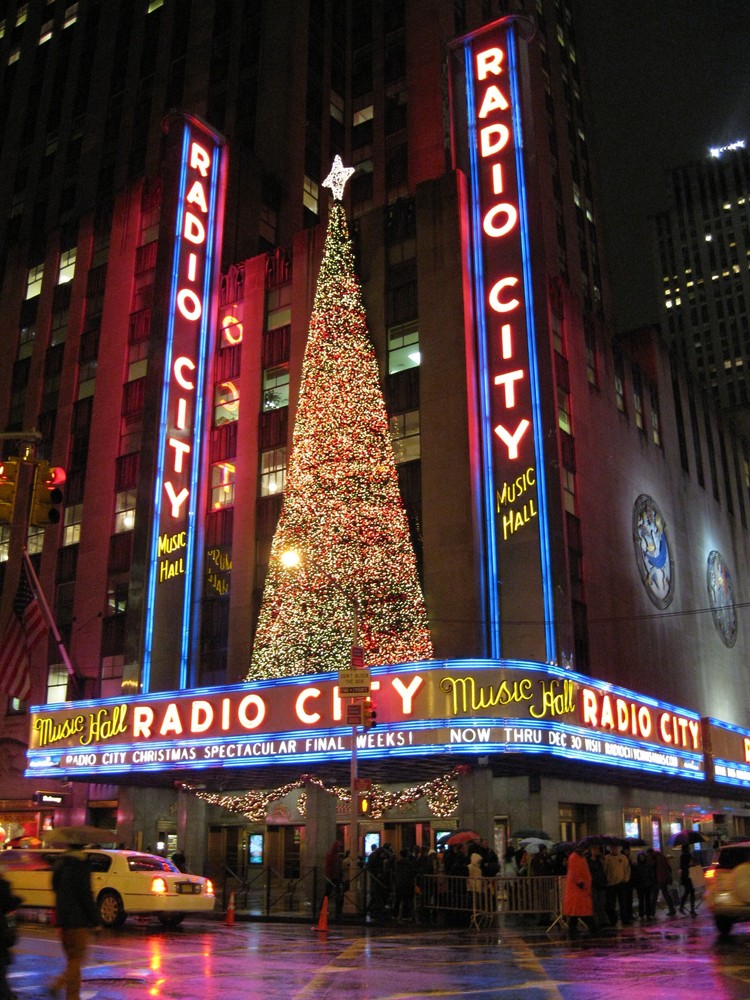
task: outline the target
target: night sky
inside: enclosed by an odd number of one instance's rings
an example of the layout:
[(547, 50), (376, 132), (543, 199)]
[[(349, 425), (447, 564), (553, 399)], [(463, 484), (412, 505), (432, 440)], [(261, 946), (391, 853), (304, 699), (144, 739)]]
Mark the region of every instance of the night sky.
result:
[(593, 105), (589, 139), (592, 153), (596, 157), (604, 201), (606, 249), (617, 332), (658, 320), (657, 304), (662, 276), (652, 248), (650, 216), (668, 206), (665, 176), (670, 169), (706, 156), (708, 148), (745, 137), (750, 145), (750, 0), (574, 0), (577, 47), (585, 64)]

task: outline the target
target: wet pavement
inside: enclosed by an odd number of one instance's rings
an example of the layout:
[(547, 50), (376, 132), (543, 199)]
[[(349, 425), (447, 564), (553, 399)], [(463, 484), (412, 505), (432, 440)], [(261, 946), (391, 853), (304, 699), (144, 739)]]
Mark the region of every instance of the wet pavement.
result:
[[(299, 923), (238, 923), (229, 928), (219, 921), (190, 921), (173, 931), (130, 922), (118, 932), (102, 932), (93, 942), (84, 974), (82, 1000), (135, 1000), (142, 997), (177, 1000), (397, 1000), (444, 997), (471, 1000), (631, 1000), (635, 994), (653, 1000), (748, 1000), (750, 996), (750, 925), (740, 926), (729, 940), (718, 939), (709, 914), (702, 911), (697, 918), (660, 916), (653, 922), (570, 943), (562, 932), (528, 924), (482, 930), (455, 928), (331, 926), (326, 934)], [(45, 982), (62, 966), (61, 949), (53, 927), (24, 923), (10, 974), (11, 986), (22, 1000), (42, 997)]]

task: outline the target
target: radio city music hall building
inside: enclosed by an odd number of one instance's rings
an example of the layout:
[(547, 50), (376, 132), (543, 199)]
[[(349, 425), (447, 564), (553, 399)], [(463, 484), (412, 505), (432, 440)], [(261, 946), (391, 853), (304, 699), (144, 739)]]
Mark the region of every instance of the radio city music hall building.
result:
[[(68, 470), (63, 521), (24, 538), (78, 674), (70, 680), (54, 645), (34, 651), (29, 705), (10, 703), (3, 723), (5, 828), (83, 819), (117, 827), (118, 839), (139, 846), (180, 843), (192, 864), (219, 867), (246, 856), (250, 834), (264, 834), (263, 860), (289, 870), (320, 860), (349, 807), (324, 789), (348, 785), (352, 734), (336, 671), (246, 681), (271, 543), (282, 502), (306, 337), (326, 231), (328, 150), (358, 168), (344, 197), (430, 626), (435, 659), (371, 667), (378, 725), (357, 735), (359, 774), (374, 783), (376, 809), (359, 827), (400, 847), (460, 823), (501, 841), (520, 827), (541, 827), (563, 840), (589, 832), (634, 833), (652, 842), (687, 824), (731, 835), (747, 831), (750, 744), (744, 599), (747, 559), (748, 451), (666, 353), (653, 329), (612, 338), (575, 35), (566, 5), (529, 4), (529, 18), (486, 19), (472, 4), (459, 31), (448, 3), (430, 25), (409, 3), (310, 5), (295, 40), (312, 108), (313, 84), (332, 97), (314, 172), (309, 134), (294, 133), (290, 107), (306, 89), (276, 90), (275, 144), (288, 135), (284, 194), (231, 136), (239, 119), (211, 122), (217, 93), (193, 80), (193, 111), (162, 116), (155, 166), (113, 190), (110, 202), (50, 231), (38, 261), (23, 221), (6, 254), (0, 321), (8, 350), (0, 361), (0, 400), (11, 431), (35, 426), (43, 433), (37, 454)], [(3, 526), (6, 614), (16, 589), (20, 525)], [(292, 25), (268, 20), (242, 20), (261, 54)], [(337, 84), (335, 14), (347, 10), (347, 75)], [(176, 14), (167, 2), (147, 14), (145, 31), (174, 31)], [(58, 30), (96, 35), (91, 6), (81, 3), (78, 23)], [(193, 3), (187, 49), (208, 16), (208, 5)], [(287, 188), (295, 183), (303, 210), (293, 214)], [(323, 37), (323, 69), (311, 54)]]

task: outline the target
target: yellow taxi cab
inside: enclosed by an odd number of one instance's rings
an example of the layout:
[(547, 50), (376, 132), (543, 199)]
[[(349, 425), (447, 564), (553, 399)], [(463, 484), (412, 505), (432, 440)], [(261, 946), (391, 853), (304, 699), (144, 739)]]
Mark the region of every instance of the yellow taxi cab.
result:
[[(82, 852), (87, 856), (92, 869), (92, 887), (101, 925), (107, 927), (121, 927), (129, 915), (155, 915), (164, 926), (176, 926), (189, 914), (213, 912), (216, 901), (211, 879), (181, 872), (168, 858), (136, 851), (86, 848)], [(55, 849), (0, 851), (0, 870), (22, 902), (21, 907), (54, 909), (55, 901), (52, 885), (52, 871), (55, 861), (65, 852)]]

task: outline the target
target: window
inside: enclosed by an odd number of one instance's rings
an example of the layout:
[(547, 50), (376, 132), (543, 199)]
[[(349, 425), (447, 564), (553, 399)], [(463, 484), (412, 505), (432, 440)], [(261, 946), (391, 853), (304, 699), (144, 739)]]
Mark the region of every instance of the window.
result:
[(653, 384), (650, 389), (651, 428), (652, 438), (654, 444), (661, 448), (661, 437), (660, 416), (658, 390)]
[(63, 546), (77, 544), (80, 540), (80, 534), (82, 518), (82, 502), (65, 507), (64, 512)]
[(288, 406), (289, 400), (289, 365), (286, 363), (265, 369), (263, 373), (263, 412)]
[(419, 366), (421, 362), (421, 355), (419, 347), (419, 336), (418, 325), (417, 321), (413, 321), (388, 328), (388, 365), (389, 375), (400, 371)]
[(306, 209), (317, 215), (318, 213), (318, 207), (319, 189), (317, 184), (305, 175), (303, 185), (303, 204)]
[(643, 409), (642, 376), (638, 370), (633, 370), (633, 405), (634, 417), (637, 428), (641, 431), (645, 433)]
[(614, 355), (614, 384), (617, 409), (623, 413), (627, 412), (625, 397), (624, 382), (624, 366), (622, 357), (618, 354)]
[(211, 475), (211, 492), (210, 505), (212, 510), (220, 509), (234, 504), (236, 472), (236, 467), (233, 462), (224, 461), (212, 464)]
[(420, 431), (420, 415), (418, 409), (401, 414), (395, 415), (390, 418), (390, 434), (396, 463), (401, 464), (419, 459), (421, 454)]
[(33, 526), (29, 525), (27, 536), (27, 551), (29, 555), (40, 554), (43, 550), (45, 528), (40, 526)]
[(44, 263), (33, 266), (29, 269), (27, 282), (26, 299), (31, 299), (40, 295), (41, 291), (44, 267)]
[(570, 393), (562, 386), (558, 385), (557, 390), (558, 412), (558, 424), (559, 428), (569, 435), (572, 434), (571, 424), (570, 403)]
[(76, 23), (78, 11), (78, 3), (76, 2), (67, 7), (65, 11), (65, 18), (63, 24), (63, 28), (66, 29)]
[(291, 284), (287, 283), (270, 290), (267, 295), (266, 308), (267, 315), (266, 322), (266, 330), (270, 331), (290, 325), (291, 321)]
[(67, 697), (68, 681), (69, 677), (67, 669), (64, 663), (56, 663), (49, 666), (48, 671), (46, 704), (58, 704), (67, 701)]
[(115, 533), (120, 533), (129, 531), (134, 528), (135, 521), (136, 489), (120, 491), (116, 494), (115, 516)]
[(576, 516), (575, 481), (575, 474), (571, 471), (567, 469), (562, 470), (563, 479), (564, 501), (566, 511), (572, 515)]
[(64, 284), (73, 280), (75, 269), (77, 252), (77, 248), (73, 248), (61, 252), (60, 256), (58, 278), (58, 284)]
[(10, 537), (11, 531), (11, 525), (2, 525), (0, 528), (0, 562), (7, 562), (9, 558)]
[(283, 492), (286, 473), (287, 451), (286, 446), (261, 452), (260, 496), (272, 496)]
[(239, 390), (233, 381), (228, 380), (215, 385), (214, 426), (218, 426), (238, 420), (239, 412)]
[(44, 23), (41, 28), (38, 44), (40, 45), (45, 43), (51, 39), (53, 34), (53, 21), (50, 20)]
[(127, 383), (134, 382), (145, 377), (147, 373), (148, 363), (148, 340), (143, 340), (129, 344), (128, 353), (128, 362)]

